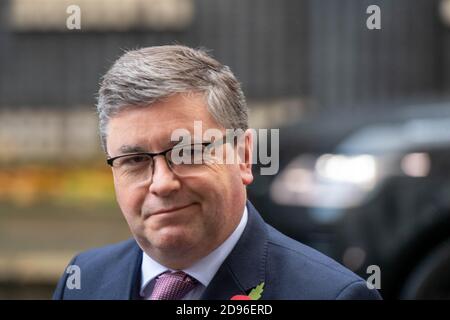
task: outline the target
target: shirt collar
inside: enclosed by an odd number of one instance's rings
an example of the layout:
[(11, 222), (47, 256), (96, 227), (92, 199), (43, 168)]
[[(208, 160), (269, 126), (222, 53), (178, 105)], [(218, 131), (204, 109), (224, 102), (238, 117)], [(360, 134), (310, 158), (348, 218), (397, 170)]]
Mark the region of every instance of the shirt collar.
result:
[[(181, 270), (198, 280), (203, 286), (207, 287), (219, 268), (235, 246), (242, 234), (247, 223), (248, 217), (247, 207), (245, 206), (240, 222), (231, 235), (218, 247), (206, 256), (202, 258), (188, 268)], [(159, 275), (169, 270), (174, 271), (162, 265), (153, 259), (143, 251), (143, 256), (141, 268), (141, 295), (142, 295), (147, 285)]]

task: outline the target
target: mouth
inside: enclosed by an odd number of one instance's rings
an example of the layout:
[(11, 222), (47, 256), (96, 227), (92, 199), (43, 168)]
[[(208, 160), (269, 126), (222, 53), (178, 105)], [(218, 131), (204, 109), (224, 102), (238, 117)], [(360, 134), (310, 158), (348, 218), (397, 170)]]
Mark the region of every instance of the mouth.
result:
[(173, 213), (178, 211), (189, 207), (194, 204), (191, 203), (190, 204), (182, 206), (167, 208), (165, 209), (161, 209), (157, 211), (150, 213), (146, 215), (146, 218), (151, 216), (164, 214), (168, 214)]

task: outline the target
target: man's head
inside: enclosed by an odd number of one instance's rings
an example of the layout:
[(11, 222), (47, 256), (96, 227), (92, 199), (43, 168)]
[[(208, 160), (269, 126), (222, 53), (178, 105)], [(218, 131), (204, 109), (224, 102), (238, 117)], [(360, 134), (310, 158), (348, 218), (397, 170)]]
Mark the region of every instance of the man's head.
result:
[(198, 92), (203, 94), (208, 110), (217, 122), (225, 128), (239, 128), (244, 130), (248, 129), (248, 111), (243, 92), (239, 83), (229, 68), (211, 57), (204, 51), (178, 45), (170, 45), (166, 46), (156, 46), (128, 52), (118, 59), (104, 77), (99, 91), (98, 106), (99, 123), (102, 146), (106, 152), (106, 132), (109, 119), (128, 106), (145, 107), (163, 98), (168, 97), (177, 93)]
[(205, 52), (181, 46), (161, 46), (128, 52), (117, 61), (103, 78), (99, 94), (98, 110), (100, 121), (100, 129), (103, 146), (109, 157), (115, 157), (127, 153), (139, 151), (150, 152), (160, 152), (173, 146), (172, 134), (175, 130), (187, 129), (193, 138), (206, 142), (203, 136), (195, 136), (194, 121), (201, 121), (203, 130), (217, 129), (225, 134), (225, 129), (241, 129), (245, 131), (243, 145), (224, 144), (225, 151), (242, 148), (239, 161), (229, 164), (217, 163), (203, 166), (193, 174), (178, 175), (163, 156), (154, 157), (151, 179), (141, 178), (112, 166), (117, 200), (134, 236), (142, 248), (155, 259), (170, 267), (180, 269), (188, 266), (214, 249), (224, 241), (235, 228), (241, 217), (246, 198), (245, 186), (253, 181), (251, 170), (252, 137), (247, 127), (247, 109), (241, 88), (230, 70), (209, 56)]

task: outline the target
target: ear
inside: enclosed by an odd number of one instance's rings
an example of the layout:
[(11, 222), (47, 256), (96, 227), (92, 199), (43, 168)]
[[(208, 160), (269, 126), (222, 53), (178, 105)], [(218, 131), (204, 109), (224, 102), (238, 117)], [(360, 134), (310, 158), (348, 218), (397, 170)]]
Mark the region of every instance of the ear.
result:
[(253, 151), (253, 132), (251, 129), (247, 129), (244, 133), (243, 140), (238, 146), (239, 150), (238, 155), (239, 153), (239, 168), (242, 181), (244, 185), (248, 185), (252, 183), (253, 179), (252, 169)]

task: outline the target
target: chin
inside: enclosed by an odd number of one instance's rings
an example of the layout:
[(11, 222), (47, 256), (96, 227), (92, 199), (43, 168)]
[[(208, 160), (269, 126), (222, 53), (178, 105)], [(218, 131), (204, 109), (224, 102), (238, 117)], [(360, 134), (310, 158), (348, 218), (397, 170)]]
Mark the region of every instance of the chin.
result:
[(179, 228), (173, 227), (167, 227), (157, 231), (146, 235), (147, 240), (152, 247), (160, 251), (175, 252), (182, 252), (188, 250), (194, 246), (197, 242), (193, 234)]

